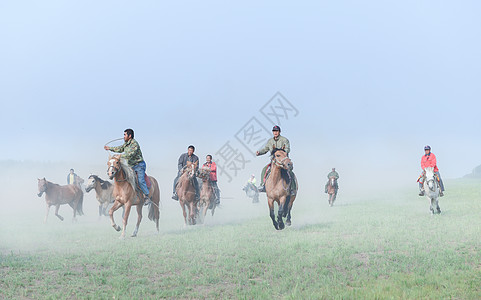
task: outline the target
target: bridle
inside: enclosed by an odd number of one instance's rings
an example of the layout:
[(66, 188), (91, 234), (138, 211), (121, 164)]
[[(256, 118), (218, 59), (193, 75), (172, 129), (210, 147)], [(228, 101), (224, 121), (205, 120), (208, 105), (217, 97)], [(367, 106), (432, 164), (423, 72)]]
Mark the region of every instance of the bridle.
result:
[[(113, 161), (117, 159), (113, 158), (109, 160), (109, 167), (107, 171), (107, 175), (112, 168), (114, 170), (113, 175), (112, 177), (118, 182), (122, 182), (127, 181), (127, 178), (124, 169), (120, 167), (121, 168), (117, 168), (113, 165)], [(125, 180), (120, 180), (116, 178), (116, 176), (119, 170), (122, 171), (124, 179)]]

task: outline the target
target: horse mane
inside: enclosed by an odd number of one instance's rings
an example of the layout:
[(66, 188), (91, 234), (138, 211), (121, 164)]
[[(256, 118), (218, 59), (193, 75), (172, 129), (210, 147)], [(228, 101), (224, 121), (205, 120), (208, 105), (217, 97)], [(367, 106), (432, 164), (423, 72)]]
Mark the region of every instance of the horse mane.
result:
[(277, 151), (281, 151), (286, 152), (284, 149), (280, 148), (275, 148), (271, 151), (271, 155), (274, 155)]
[(126, 159), (121, 158), (120, 161), (121, 168), (122, 168), (126, 175), (126, 179), (131, 185), (135, 192), (136, 188), (136, 176), (134, 171), (128, 164)]
[(100, 183), (102, 189), (105, 190), (109, 189), (109, 188), (112, 184), (110, 182), (102, 180), (99, 176), (95, 175), (93, 175), (93, 174), (89, 176), (89, 179), (92, 178)]

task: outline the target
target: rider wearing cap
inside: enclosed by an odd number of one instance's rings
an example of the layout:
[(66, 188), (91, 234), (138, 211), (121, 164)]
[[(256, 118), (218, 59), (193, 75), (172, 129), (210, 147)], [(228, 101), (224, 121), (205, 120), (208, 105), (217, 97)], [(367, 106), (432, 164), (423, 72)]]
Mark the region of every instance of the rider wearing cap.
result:
[(419, 185), (420, 191), (419, 196), (424, 196), (424, 192), (425, 193), (423, 184), (424, 180), (423, 180), (425, 173), (425, 169), (428, 167), (433, 167), (434, 174), (439, 178), (439, 181), (441, 189), (440, 196), (444, 196), (443, 191), (444, 193), (444, 185), (440, 175), (439, 170), (437, 166), (436, 156), (432, 153), (431, 152), (431, 147), (428, 145), (424, 147), (425, 153), (422, 157), (421, 162), (421, 167), (423, 171), (423, 173), (419, 181)]
[[(263, 148), (256, 152), (256, 155), (259, 156), (269, 152), (273, 153), (271, 152), (275, 149), (280, 149), (284, 150), (288, 155), (290, 151), (290, 144), (288, 139), (280, 135), (281, 130), (279, 126), (275, 125), (272, 130), (273, 134), (273, 137), (267, 141), (266, 145)], [(261, 182), (259, 188), (258, 187), (259, 192), (265, 192), (265, 176), (267, 168), (270, 166), (270, 163), (264, 167), (261, 174)], [(292, 175), (291, 178), (295, 178)], [(293, 171), (288, 171), (291, 172)]]

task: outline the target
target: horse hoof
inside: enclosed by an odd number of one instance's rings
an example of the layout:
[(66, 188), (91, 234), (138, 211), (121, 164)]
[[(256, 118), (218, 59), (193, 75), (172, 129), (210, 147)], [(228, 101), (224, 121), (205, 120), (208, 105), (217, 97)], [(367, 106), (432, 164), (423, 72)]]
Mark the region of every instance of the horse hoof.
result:
[(123, 235), (122, 234), (119, 238), (119, 240), (125, 240), (125, 236)]
[(279, 229), (282, 230), (285, 228), (285, 224), (283, 223), (279, 223)]
[(114, 224), (113, 228), (118, 232), (121, 230), (120, 226), (117, 225), (116, 227)]
[(136, 234), (132, 234), (131, 237), (136, 237), (138, 235)]
[(291, 226), (291, 221), (286, 221), (286, 225), (289, 226)]

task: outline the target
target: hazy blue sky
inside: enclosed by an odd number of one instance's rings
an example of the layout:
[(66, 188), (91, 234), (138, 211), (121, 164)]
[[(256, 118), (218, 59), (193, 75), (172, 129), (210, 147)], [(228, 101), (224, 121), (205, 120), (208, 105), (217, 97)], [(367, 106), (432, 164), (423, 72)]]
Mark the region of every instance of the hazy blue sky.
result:
[[(446, 177), (461, 177), (481, 162), (479, 133), (481, 126), (481, 2), (477, 1), (244, 1), (236, 3), (227, 1), (0, 1), (0, 123), (6, 136), (0, 159), (55, 161), (105, 161), (104, 142), (120, 137), (124, 129), (130, 127), (134, 129), (148, 163), (163, 164), (175, 172), (177, 156), (190, 144), (196, 144), (200, 156), (218, 151), (228, 140), (240, 151), (246, 152), (233, 136), (252, 117), (262, 121), (270, 131), (271, 125), (258, 110), (279, 90), (298, 110), (299, 114), (282, 123), (283, 132), (292, 142), (292, 157), (298, 170), (319, 169), (323, 178), (332, 165), (357, 175), (400, 170), (411, 179), (420, 171), (419, 162), (425, 144), (430, 144), (437, 155), (442, 174)], [(249, 158), (256, 164), (245, 173), (255, 172), (268, 158)]]

